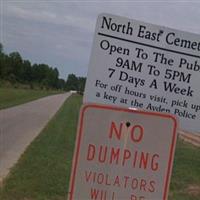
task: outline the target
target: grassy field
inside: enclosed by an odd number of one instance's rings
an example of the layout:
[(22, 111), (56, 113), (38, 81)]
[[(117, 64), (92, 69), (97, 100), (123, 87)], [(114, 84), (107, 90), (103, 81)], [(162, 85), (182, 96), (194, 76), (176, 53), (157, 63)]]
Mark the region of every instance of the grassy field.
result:
[[(78, 113), (82, 99), (80, 96), (76, 95), (70, 97), (56, 115), (49, 123), (39, 136), (32, 143), (23, 155), (17, 164), (12, 170), (10, 176), (5, 181), (0, 191), (0, 199), (7, 200), (67, 200), (67, 195), (72, 157), (74, 146), (76, 129), (78, 117)], [(200, 185), (200, 149), (184, 143), (179, 140), (177, 146), (171, 186), (169, 200), (199, 200), (200, 194), (198, 188)], [(195, 190), (191, 190), (191, 188), (196, 188)]]
[(177, 143), (173, 172), (171, 181), (171, 185), (170, 196), (172, 196), (171, 200), (200, 200), (200, 148), (195, 147), (189, 144), (181, 142), (180, 139)]
[(53, 94), (60, 93), (57, 91), (37, 90), (25, 89), (7, 88), (0, 88), (0, 109), (6, 108), (24, 103), (46, 96)]

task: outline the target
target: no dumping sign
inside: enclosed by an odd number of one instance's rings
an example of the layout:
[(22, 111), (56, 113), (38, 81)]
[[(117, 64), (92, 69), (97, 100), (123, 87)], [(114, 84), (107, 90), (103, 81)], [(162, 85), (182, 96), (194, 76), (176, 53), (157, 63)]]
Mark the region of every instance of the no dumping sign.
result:
[(69, 200), (167, 200), (168, 191), (173, 161), (176, 139), (176, 133), (177, 123), (175, 118), (172, 115), (132, 110), (128, 109), (110, 106), (91, 104), (87, 104), (82, 107), (80, 114), (79, 125), (77, 132), (77, 137), (70, 183)]

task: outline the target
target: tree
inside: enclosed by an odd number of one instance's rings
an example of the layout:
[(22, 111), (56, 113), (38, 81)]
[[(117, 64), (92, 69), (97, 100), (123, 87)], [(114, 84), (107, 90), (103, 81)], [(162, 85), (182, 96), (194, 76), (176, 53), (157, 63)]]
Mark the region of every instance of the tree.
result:
[[(46, 64), (33, 64), (33, 66), (29, 60), (23, 60), (19, 52), (13, 52), (8, 55), (3, 52), (3, 46), (0, 42), (0, 79), (7, 80), (13, 83), (18, 82), (16, 83), (28, 84), (32, 86), (31, 88), (33, 88), (35, 84), (36, 85), (42, 88), (51, 88), (58, 89), (62, 88), (62, 90), (65, 86), (65, 82), (63, 79), (59, 79), (59, 72), (57, 68), (50, 67)], [(77, 82), (76, 85), (76, 90), (77, 88)]]
[(69, 74), (66, 82), (65, 89), (67, 91), (74, 90), (78, 91), (79, 87), (78, 89), (78, 78), (73, 74)]
[(6, 80), (10, 80), (12, 83), (14, 79), (15, 82), (15, 78), (16, 79), (14, 74), (13, 69), (10, 58), (9, 56), (3, 53), (1, 53), (0, 56), (0, 78)]
[(0, 54), (4, 53), (3, 52), (3, 45), (4, 44), (0, 43)]
[(56, 68), (52, 69), (54, 68), (49, 68), (46, 73), (46, 75), (45, 79), (48, 87), (55, 88), (57, 88), (58, 79), (59, 73), (57, 69)]
[(78, 91), (81, 95), (82, 93), (83, 95), (85, 87), (86, 79), (85, 77), (78, 77), (78, 84), (79, 88)]
[(3, 46), (0, 42), (0, 78), (2, 78), (3, 70), (3, 64), (4, 66), (3, 59)]
[(32, 68), (31, 64), (29, 60), (24, 60), (23, 63), (21, 74), (21, 79), (24, 81), (22, 82), (29, 83), (33, 80), (33, 75)]
[(57, 86), (58, 89), (64, 90), (65, 86), (65, 80), (63, 79), (58, 79)]
[(23, 63), (21, 56), (18, 52), (13, 52), (9, 54), (10, 64), (11, 70), (11, 74), (13, 74), (15, 76), (16, 80), (20, 82), (22, 81), (21, 79), (22, 73), (21, 75), (22, 71), (22, 68), (21, 70)]

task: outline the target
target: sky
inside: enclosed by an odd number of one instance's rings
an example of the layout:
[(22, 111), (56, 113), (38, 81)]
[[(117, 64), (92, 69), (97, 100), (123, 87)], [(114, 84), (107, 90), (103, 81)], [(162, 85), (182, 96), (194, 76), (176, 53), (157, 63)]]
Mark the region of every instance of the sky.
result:
[(194, 33), (200, 34), (200, 0), (192, 1), (177, 1), (173, 0), (157, 1), (141, 1), (105, 1), (101, 0), (97, 1), (87, 1), (47, 0), (49, 1), (41, 0), (0, 0), (0, 41), (3, 45), (5, 54), (15, 51), (19, 52), (23, 59), (29, 59), (32, 64), (37, 63), (45, 63), (52, 67), (56, 67), (59, 71), (60, 77), (66, 79), (69, 74), (73, 73), (79, 76), (86, 76), (87, 74), (92, 44), (97, 16), (103, 12), (122, 16), (146, 22)]

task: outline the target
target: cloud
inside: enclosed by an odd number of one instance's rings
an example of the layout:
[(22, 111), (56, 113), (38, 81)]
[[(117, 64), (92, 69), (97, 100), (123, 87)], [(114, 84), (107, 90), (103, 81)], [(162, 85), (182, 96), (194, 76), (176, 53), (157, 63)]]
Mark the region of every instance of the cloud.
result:
[(123, 16), (155, 24), (162, 25), (186, 31), (200, 33), (200, 26), (198, 25), (200, 20), (200, 4), (196, 1), (124, 1), (60, 1), (35, 1), (31, 0), (27, 1), (11, 1), (3, 1), (3, 6), (1, 15), (3, 19), (3, 43), (7, 51), (19, 51), (25, 58), (30, 59), (34, 62), (45, 62), (58, 68), (63, 73), (61, 76), (66, 78), (66, 74), (75, 70), (74, 73), (86, 75), (87, 67), (87, 63), (89, 63), (89, 59), (95, 27), (96, 19), (100, 13), (105, 12)]
[(14, 5), (10, 4), (12, 5), (8, 6), (8, 16), (9, 14), (15, 17), (29, 20), (33, 20), (43, 22), (50, 22), (55, 19), (56, 19), (56, 14), (54, 13), (42, 10), (35, 10), (25, 9), (21, 7)]
[[(51, 5), (51, 2), (47, 3), (50, 6), (44, 6), (44, 2), (39, 4), (36, 8), (33, 3), (29, 2), (31, 3), (23, 4), (27, 6), (19, 6), (22, 4), (12, 4), (8, 2), (9, 3), (5, 4), (5, 8), (3, 8), (7, 11), (4, 13), (8, 16), (11, 16), (16, 18), (21, 19), (28, 21), (33, 22), (56, 25), (61, 25), (65, 26), (74, 27), (84, 30), (82, 31), (87, 31), (91, 32), (92, 30), (91, 28), (93, 25), (94, 20), (90, 19), (92, 18), (85, 17), (82, 15), (77, 15), (72, 12), (70, 12), (67, 10), (64, 12), (59, 12), (59, 7), (57, 7), (57, 9), (52, 10), (52, 6), (56, 6), (56, 4)], [(64, 4), (64, 7), (67, 7), (67, 4)]]

